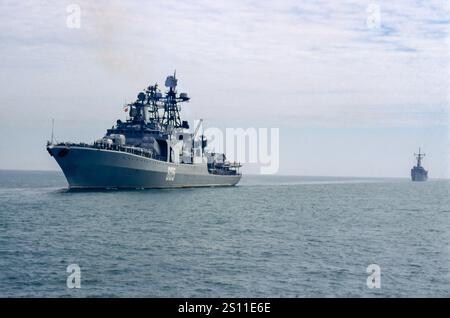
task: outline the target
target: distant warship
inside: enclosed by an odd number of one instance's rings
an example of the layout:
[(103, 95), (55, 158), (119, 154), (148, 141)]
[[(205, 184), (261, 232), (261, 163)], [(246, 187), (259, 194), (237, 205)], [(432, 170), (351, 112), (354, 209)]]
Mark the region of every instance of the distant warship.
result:
[(234, 186), (241, 180), (240, 164), (227, 162), (225, 154), (206, 152), (207, 142), (205, 136), (198, 136), (201, 119), (193, 132), (189, 132), (189, 122), (180, 120), (180, 109), (179, 104), (191, 100), (186, 93), (177, 93), (177, 79), (175, 74), (167, 77), (165, 83), (166, 91), (163, 95), (156, 84), (139, 93), (135, 102), (125, 105), (124, 110), (129, 113), (129, 118), (124, 122), (119, 119), (112, 128), (108, 129), (105, 136), (91, 144), (81, 143), (55, 143), (52, 131), (52, 140), (47, 143), (47, 150), (60, 166), (71, 188), (164, 188), (218, 186)]
[(412, 181), (427, 181), (428, 177), (428, 171), (423, 168), (421, 163), (423, 158), (425, 157), (425, 154), (420, 152), (420, 148), (419, 147), (419, 152), (418, 154), (414, 154), (417, 160), (417, 165), (412, 168), (411, 171), (411, 177)]

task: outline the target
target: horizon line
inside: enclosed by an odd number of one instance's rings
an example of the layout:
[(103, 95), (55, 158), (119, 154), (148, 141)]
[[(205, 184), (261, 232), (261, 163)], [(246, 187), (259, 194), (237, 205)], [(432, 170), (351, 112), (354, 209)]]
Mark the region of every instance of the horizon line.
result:
[[(364, 179), (362, 178), (368, 179), (366, 178), (373, 179), (410, 179), (410, 177), (402, 176), (362, 176), (340, 175), (310, 175), (288, 174), (283, 173), (271, 174), (264, 174), (248, 173), (247, 176), (270, 177), (270, 176), (281, 177), (312, 177), (343, 178), (357, 178)], [(59, 170), (54, 169), (10, 169), (0, 168), (0, 172), (8, 171), (11, 172), (54, 172), (63, 174), (63, 172)], [(430, 177), (429, 180), (449, 180), (450, 178), (446, 177), (436, 178)]]

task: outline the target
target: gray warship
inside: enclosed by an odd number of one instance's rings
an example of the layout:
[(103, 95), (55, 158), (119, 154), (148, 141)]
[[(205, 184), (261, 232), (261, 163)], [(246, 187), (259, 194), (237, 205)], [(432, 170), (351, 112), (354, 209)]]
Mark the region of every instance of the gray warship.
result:
[(420, 147), (419, 150), (418, 154), (414, 154), (416, 158), (417, 162), (416, 166), (414, 166), (411, 170), (411, 177), (412, 181), (427, 181), (428, 177), (428, 171), (423, 168), (422, 164), (422, 160), (425, 156), (425, 154), (420, 152)]
[(235, 186), (241, 179), (240, 164), (229, 162), (224, 154), (206, 151), (207, 141), (204, 135), (198, 135), (203, 120), (200, 120), (193, 131), (190, 131), (189, 122), (180, 119), (180, 104), (191, 100), (186, 93), (177, 93), (177, 79), (175, 73), (166, 78), (165, 84), (166, 90), (163, 94), (156, 83), (138, 94), (136, 102), (124, 105), (124, 109), (129, 115), (125, 121), (119, 119), (111, 129), (107, 129), (105, 136), (90, 144), (85, 143), (55, 142), (52, 128), (52, 138), (47, 143), (47, 150), (60, 166), (67, 180), (70, 189), (123, 189), (170, 188), (193, 187)]

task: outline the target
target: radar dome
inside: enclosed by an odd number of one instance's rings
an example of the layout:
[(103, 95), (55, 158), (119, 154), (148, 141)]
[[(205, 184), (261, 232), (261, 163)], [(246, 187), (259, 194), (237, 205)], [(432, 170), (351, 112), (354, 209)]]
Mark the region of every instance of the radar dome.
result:
[(175, 78), (176, 77), (171, 75), (167, 77), (165, 82), (165, 86), (171, 88), (175, 88), (177, 85), (177, 79)]
[(141, 92), (140, 92), (137, 97), (139, 101), (144, 101), (146, 96), (145, 93)]

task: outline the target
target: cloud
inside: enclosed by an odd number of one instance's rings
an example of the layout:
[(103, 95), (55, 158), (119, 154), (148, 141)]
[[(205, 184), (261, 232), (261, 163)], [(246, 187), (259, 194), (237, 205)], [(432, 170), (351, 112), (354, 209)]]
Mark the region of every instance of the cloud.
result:
[[(193, 99), (188, 109), (192, 116), (199, 115), (216, 120), (227, 120), (237, 116), (244, 120), (271, 118), (273, 125), (282, 125), (286, 118), (304, 118), (297, 122), (313, 125), (392, 125), (442, 124), (442, 115), (447, 113), (448, 63), (448, 6), (437, 1), (362, 2), (358, 1), (287, 1), (130, 1), (78, 1), (82, 9), (82, 29), (73, 31), (65, 27), (66, 7), (70, 2), (42, 1), (37, 6), (34, 1), (2, 1), (0, 25), (5, 32), (0, 35), (1, 66), (7, 71), (1, 79), (5, 87), (16, 83), (32, 84), (42, 71), (53, 74), (48, 83), (54, 85), (55, 104), (64, 99), (64, 94), (77, 96), (102, 112), (120, 105), (103, 105), (107, 102), (133, 98), (137, 90), (156, 80), (162, 81), (167, 74), (177, 67), (181, 85), (188, 89)], [(380, 8), (380, 28), (367, 28), (368, 5), (375, 3)], [(76, 100), (65, 101), (66, 111), (79, 108)], [(37, 94), (52, 89), (41, 82)], [(72, 111), (73, 116), (81, 118), (82, 114)], [(28, 80), (15, 78), (22, 73)], [(13, 101), (14, 96), (3, 91)], [(29, 99), (34, 98), (31, 88)]]
[[(51, 118), (55, 118), (58, 137), (62, 140), (91, 141), (100, 136), (118, 118), (123, 118), (122, 104), (135, 98), (139, 90), (156, 81), (160, 82), (176, 68), (181, 90), (188, 92), (192, 99), (182, 110), (189, 120), (204, 118), (209, 127), (280, 127), (284, 152), (284, 171), (313, 174), (342, 173), (364, 175), (403, 175), (405, 165), (404, 158), (420, 144), (437, 158), (448, 143), (448, 118), (450, 68), (449, 1), (300, 1), (296, 0), (270, 1), (217, 0), (189, 1), (106, 1), (70, 0), (60, 1), (2, 0), (0, 4), (0, 68), (1, 126), (0, 142), (9, 146), (8, 156), (0, 159), (0, 167), (26, 168), (35, 167), (57, 168), (42, 148), (51, 128)], [(81, 6), (81, 29), (66, 28), (66, 6), (74, 2)], [(445, 175), (441, 168), (448, 159), (447, 154), (429, 167), (434, 176)], [(379, 27), (368, 27), (370, 14), (375, 6), (380, 10)], [(389, 154), (381, 163), (377, 152), (387, 145)]]

